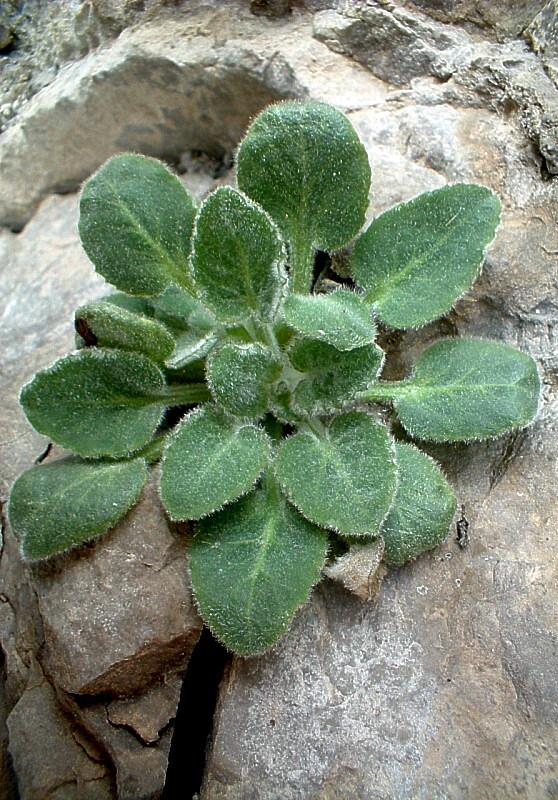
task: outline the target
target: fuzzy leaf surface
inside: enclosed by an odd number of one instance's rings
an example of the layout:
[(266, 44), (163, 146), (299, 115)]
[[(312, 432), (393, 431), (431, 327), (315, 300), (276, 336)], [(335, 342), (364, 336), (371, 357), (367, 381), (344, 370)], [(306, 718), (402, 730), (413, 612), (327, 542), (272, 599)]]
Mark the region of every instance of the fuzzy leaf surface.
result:
[(244, 344), (226, 343), (211, 354), (207, 363), (207, 381), (217, 402), (230, 413), (240, 417), (258, 418), (264, 414), (268, 407), (270, 384), (277, 379), (281, 368), (270, 349), (259, 344)]
[(194, 329), (205, 332), (214, 329), (216, 321), (212, 314), (206, 309), (200, 301), (176, 285), (171, 285), (160, 295), (151, 299), (151, 303), (156, 317), (174, 330)]
[(477, 185), (457, 184), (422, 194), (381, 214), (357, 240), (352, 255), (352, 272), (355, 282), (366, 291), (366, 299), (372, 304), (379, 319), (393, 328), (402, 329), (421, 326), (448, 312), (457, 298), (470, 288), (480, 269), (486, 248), (494, 237), (500, 217), (500, 201), (489, 189)]
[(307, 599), (314, 584), (319, 580), (327, 549), (327, 533), (302, 517), (281, 495), (277, 488), (265, 481), (263, 485), (246, 497), (199, 523), (189, 551), (193, 590), (203, 618), (217, 638), (231, 650), (241, 655), (261, 653), (275, 643), (287, 630), (296, 611)]
[(166, 366), (175, 370), (180, 369), (198, 360), (206, 357), (213, 349), (218, 341), (218, 336), (212, 330), (204, 332), (194, 330), (190, 330), (179, 335), (176, 340), (176, 344), (174, 352), (166, 361)]
[(284, 316), (287, 323), (303, 336), (314, 340), (323, 341), (342, 351), (346, 351), (372, 344), (376, 335), (376, 328), (368, 305), (354, 292), (339, 290), (330, 294), (306, 295), (291, 294), (286, 300), (284, 308)]
[(18, 478), (12, 489), (9, 505), (9, 521), (20, 544), (24, 557), (31, 560), (42, 559), (83, 543), (99, 536), (115, 525), (138, 500), (148, 474), (146, 462), (142, 459), (119, 462), (85, 462), (76, 457), (68, 457), (52, 463), (33, 467)]
[(394, 501), (380, 532), (384, 540), (384, 560), (391, 565), (398, 566), (417, 557), (422, 553), (437, 546), (447, 538), (449, 528), (456, 506), (456, 502), (452, 489), (436, 463), (428, 456), (409, 443), (396, 443), (396, 458), (398, 470), (398, 485)]
[[(290, 245), (295, 272), (294, 291), (308, 292), (313, 250), (318, 248), (328, 251), (339, 249), (356, 235), (364, 222), (370, 183), (370, 168), (366, 152), (348, 118), (329, 105), (315, 102), (306, 103), (286, 102), (270, 106), (255, 118), (238, 150), (237, 171), (239, 187), (263, 206), (277, 223)], [(304, 274), (299, 280), (296, 272), (300, 264)]]
[(167, 328), (155, 320), (106, 301), (97, 301), (83, 306), (76, 311), (75, 318), (77, 331), (84, 330), (94, 337), (96, 344), (101, 347), (109, 347), (129, 351), (142, 353), (157, 362), (162, 362), (173, 353), (175, 346), (173, 337)]
[(401, 422), (411, 435), (421, 439), (450, 442), (492, 437), (529, 424), (537, 413), (540, 390), (540, 381), (535, 363), (531, 357), (506, 344), (476, 339), (459, 339), (455, 338), (438, 341), (424, 351), (417, 361), (412, 378), (402, 383), (400, 393), (396, 388), (395, 405)]
[(268, 322), (275, 319), (287, 288), (286, 253), (279, 231), (269, 216), (257, 204), (241, 193), (229, 187), (220, 187), (208, 197), (201, 207), (196, 223), (194, 239), (192, 263), (196, 283), (206, 304), (219, 320), (230, 323), (243, 322), (252, 316)]
[(173, 282), (188, 288), (191, 284), (188, 268), (188, 259), (196, 206), (178, 179), (160, 161), (135, 154), (124, 154), (112, 157), (85, 183), (80, 200), (79, 232), (84, 249), (98, 271), (107, 281), (125, 292), (138, 295), (157, 295)]
[(210, 407), (203, 407), (187, 415), (171, 435), (163, 458), (161, 472), (161, 496), (163, 504), (170, 517), (175, 520), (199, 519), (213, 512), (250, 491), (266, 465), (270, 450), (270, 442), (264, 431), (252, 425), (243, 424)]
[(375, 345), (361, 347), (347, 352), (343, 352), (324, 342), (301, 339), (293, 342), (288, 351), (289, 359), (296, 370), (306, 375), (298, 384), (293, 395), (293, 406), (296, 411), (307, 414), (326, 413), (342, 406), (375, 381), (382, 367), (384, 353)]
[(312, 522), (350, 536), (370, 536), (376, 534), (390, 507), (396, 490), (396, 468), (392, 441), (386, 429), (366, 413), (352, 412), (335, 418), (323, 437), (308, 432), (300, 432), (286, 439), (279, 449), (275, 465), (277, 478), (291, 502)]
[(24, 386), (21, 392), (20, 401), (29, 421), (38, 432), (50, 437), (53, 441), (86, 457), (110, 456), (115, 457), (125, 456), (147, 444), (159, 424), (165, 405), (161, 397), (164, 387), (164, 378), (158, 367), (143, 355), (114, 350), (100, 350), (93, 348), (66, 356), (50, 367), (36, 374), (32, 381)]

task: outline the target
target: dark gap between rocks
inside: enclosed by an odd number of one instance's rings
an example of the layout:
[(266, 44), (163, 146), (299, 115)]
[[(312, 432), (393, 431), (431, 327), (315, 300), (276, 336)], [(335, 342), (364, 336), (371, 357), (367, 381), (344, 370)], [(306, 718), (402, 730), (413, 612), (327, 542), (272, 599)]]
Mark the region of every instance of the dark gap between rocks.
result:
[(213, 720), (218, 697), (219, 687), (226, 667), (230, 660), (230, 654), (212, 635), (209, 630), (204, 626), (201, 636), (192, 653), (185, 676), (175, 722), (163, 796), (163, 800), (191, 800), (200, 791), (205, 771), (206, 760), (213, 727)]

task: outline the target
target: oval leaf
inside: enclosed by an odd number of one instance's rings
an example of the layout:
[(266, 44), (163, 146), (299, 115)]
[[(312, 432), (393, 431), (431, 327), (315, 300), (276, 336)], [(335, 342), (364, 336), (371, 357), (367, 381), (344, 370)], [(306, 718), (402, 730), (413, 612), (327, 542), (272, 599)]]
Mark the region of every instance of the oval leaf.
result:
[(226, 343), (210, 355), (207, 365), (207, 381), (215, 398), (229, 413), (242, 417), (259, 418), (266, 412), (268, 407), (270, 384), (278, 378), (281, 367), (269, 349), (259, 344), (242, 344)]
[(350, 536), (375, 535), (389, 510), (396, 489), (396, 469), (392, 442), (385, 427), (365, 413), (352, 412), (336, 418), (322, 438), (312, 433), (298, 433), (285, 440), (278, 453), (276, 461), (276, 475), (290, 501), (312, 522)]
[(305, 375), (294, 390), (292, 405), (295, 411), (306, 414), (316, 414), (327, 413), (341, 407), (374, 382), (382, 368), (384, 355), (380, 348), (375, 345), (363, 347), (343, 353), (325, 342), (306, 340), (297, 340), (289, 347), (288, 354), (293, 367)]
[(352, 254), (352, 273), (356, 283), (367, 291), (366, 298), (373, 306), (378, 318), (391, 327), (401, 329), (420, 326), (448, 312), (458, 297), (468, 290), (478, 274), (486, 248), (493, 238), (500, 219), (500, 203), (498, 197), (483, 186), (458, 184), (422, 194), (381, 214), (357, 241)]
[(76, 329), (84, 339), (102, 347), (110, 347), (128, 351), (143, 353), (154, 361), (162, 362), (173, 353), (175, 346), (174, 338), (164, 325), (139, 313), (127, 310), (112, 302), (98, 301), (83, 306), (76, 311), (75, 318)]
[(537, 413), (540, 389), (540, 381), (535, 363), (531, 357), (506, 344), (475, 339), (446, 339), (433, 344), (418, 359), (412, 378), (402, 384), (400, 389), (396, 389), (395, 404), (401, 422), (410, 434), (418, 438), (446, 442), (489, 438), (529, 424)]
[(396, 443), (396, 458), (398, 470), (398, 485), (394, 501), (388, 515), (381, 528), (381, 535), (384, 540), (384, 559), (388, 564), (397, 566), (415, 558), (424, 552), (437, 546), (447, 538), (449, 528), (456, 506), (455, 498), (452, 490), (437, 464), (428, 456), (409, 443)]
[(21, 390), (20, 401), (28, 419), (35, 429), (59, 444), (85, 457), (106, 456), (121, 457), (141, 448), (150, 440), (158, 425), (165, 407), (161, 397), (164, 387), (163, 375), (155, 364), (142, 355), (114, 350), (89, 349), (64, 357), (49, 368), (40, 372)]
[(294, 291), (309, 292), (312, 278), (313, 249), (330, 251), (339, 249), (356, 235), (364, 222), (370, 183), (370, 169), (366, 152), (348, 118), (331, 106), (321, 103), (285, 102), (266, 108), (253, 122), (240, 146), (237, 158), (239, 187), (263, 206), (277, 223), (291, 247)]
[(227, 322), (243, 322), (252, 315), (268, 322), (275, 318), (287, 288), (286, 254), (279, 231), (268, 215), (245, 195), (229, 187), (220, 187), (208, 197), (200, 209), (195, 228), (192, 263), (196, 283), (206, 304), (220, 320)]
[(240, 424), (215, 409), (204, 407), (186, 416), (169, 438), (163, 459), (161, 473), (161, 496), (163, 504), (170, 517), (175, 520), (199, 519), (221, 508), (250, 490), (262, 472), (267, 462), (270, 446), (269, 440), (264, 431), (254, 426)]
[(160, 161), (133, 154), (123, 154), (111, 158), (85, 183), (80, 200), (79, 232), (84, 249), (98, 271), (107, 281), (123, 291), (139, 295), (153, 295), (161, 293), (168, 285), (174, 282), (187, 288), (192, 287), (187, 264), (195, 213), (195, 206), (190, 196), (177, 178)]
[(178, 370), (198, 360), (206, 357), (213, 349), (218, 341), (218, 336), (212, 331), (201, 332), (195, 330), (191, 330), (179, 335), (176, 340), (176, 345), (175, 350), (171, 357), (167, 359), (166, 366), (171, 369)]
[(341, 351), (347, 351), (374, 343), (376, 333), (376, 328), (368, 305), (355, 293), (343, 289), (330, 294), (316, 295), (290, 295), (285, 302), (284, 315), (286, 322), (304, 337), (328, 343)]
[(29, 560), (41, 559), (63, 551), (99, 536), (115, 525), (138, 500), (148, 474), (146, 462), (142, 459), (120, 462), (85, 462), (73, 456), (45, 465), (35, 466), (21, 475), (13, 486), (9, 503), (9, 522), (20, 543), (23, 556)]
[(190, 560), (193, 590), (202, 616), (216, 637), (238, 655), (251, 655), (263, 652), (277, 641), (287, 630), (296, 611), (307, 599), (312, 587), (319, 579), (326, 555), (328, 539), (326, 532), (306, 520), (282, 498), (275, 487), (263, 486), (238, 502), (199, 524), (190, 549)]

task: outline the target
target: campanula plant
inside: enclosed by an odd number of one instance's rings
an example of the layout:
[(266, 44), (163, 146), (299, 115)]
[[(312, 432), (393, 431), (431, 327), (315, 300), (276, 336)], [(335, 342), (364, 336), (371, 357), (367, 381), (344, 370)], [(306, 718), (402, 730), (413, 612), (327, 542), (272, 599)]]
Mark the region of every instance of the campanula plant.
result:
[[(21, 391), (21, 405), (34, 428), (74, 454), (30, 469), (16, 480), (8, 509), (25, 559), (43, 559), (104, 534), (138, 501), (152, 465), (160, 461), (160, 497), (169, 519), (193, 521), (189, 558), (194, 595), (206, 624), (229, 649), (243, 655), (262, 652), (280, 638), (322, 574), (330, 542), (382, 541), (384, 562), (399, 566), (444, 541), (455, 509), (454, 495), (439, 467), (412, 442), (394, 439), (376, 404), (391, 406), (411, 441), (452, 442), (495, 437), (529, 424), (537, 413), (540, 380), (532, 358), (504, 343), (472, 338), (445, 338), (424, 349), (406, 379), (382, 381), (384, 354), (376, 342), (378, 327), (401, 330), (419, 327), (447, 313), (475, 279), (500, 220), (499, 198), (482, 185), (455, 184), (426, 193), (382, 213), (361, 233), (369, 200), (370, 169), (366, 152), (347, 117), (325, 104), (288, 102), (270, 106), (255, 119), (237, 152), (237, 188), (218, 187), (198, 208), (176, 176), (157, 160), (129, 154), (115, 156), (85, 183), (81, 197), (79, 230), (83, 247), (99, 273), (119, 291), (76, 310), (78, 349), (37, 374)], [(334, 253), (354, 241), (349, 261), (352, 282), (314, 281), (316, 251)]]

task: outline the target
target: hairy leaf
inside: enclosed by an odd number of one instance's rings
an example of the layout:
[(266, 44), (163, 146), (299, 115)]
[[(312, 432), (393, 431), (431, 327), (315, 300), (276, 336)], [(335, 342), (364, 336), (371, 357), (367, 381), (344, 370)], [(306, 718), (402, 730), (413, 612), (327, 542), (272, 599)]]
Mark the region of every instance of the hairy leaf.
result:
[(207, 366), (207, 381), (216, 400), (230, 413), (242, 417), (258, 418), (264, 415), (268, 406), (270, 384), (278, 378), (281, 368), (270, 349), (259, 344), (244, 344), (226, 343), (209, 355)]
[(352, 292), (344, 290), (339, 290), (330, 294), (316, 295), (290, 295), (285, 303), (284, 310), (285, 321), (300, 334), (308, 338), (328, 343), (341, 351), (348, 351), (371, 344), (375, 341), (376, 328), (369, 308), (359, 296)]
[(212, 350), (218, 342), (218, 336), (213, 330), (202, 332), (191, 330), (183, 333), (177, 337), (175, 350), (171, 357), (167, 359), (166, 366), (175, 370), (180, 369), (198, 360), (206, 357)]
[(381, 529), (381, 535), (384, 540), (384, 560), (391, 565), (400, 565), (437, 546), (447, 537), (451, 520), (455, 511), (456, 503), (453, 491), (436, 463), (428, 456), (409, 443), (396, 443), (396, 458), (398, 470), (398, 486), (393, 504)]
[(193, 588), (201, 614), (216, 637), (235, 653), (249, 655), (262, 652), (275, 643), (286, 631), (297, 608), (306, 601), (313, 585), (319, 580), (327, 549), (327, 533), (309, 522), (287, 503), (272, 482), (266, 480), (256, 491), (199, 524), (190, 549), (190, 560)]
[(143, 355), (114, 350), (88, 349), (62, 358), (49, 368), (40, 372), (22, 389), (20, 400), (27, 417), (34, 428), (59, 444), (87, 457), (103, 456), (122, 457), (140, 448), (150, 440), (160, 421), (165, 405), (162, 396), (164, 385), (163, 375), (157, 366)]
[(127, 310), (114, 303), (103, 301), (98, 301), (83, 306), (75, 312), (76, 330), (93, 336), (97, 345), (103, 347), (111, 347), (134, 352), (140, 352), (158, 362), (163, 361), (173, 353), (175, 345), (173, 337), (164, 325), (139, 313)]
[(154, 295), (160, 293), (173, 282), (188, 288), (192, 286), (187, 266), (195, 211), (193, 201), (178, 179), (159, 161), (139, 155), (123, 154), (112, 158), (85, 183), (81, 197), (79, 231), (83, 247), (97, 270), (107, 281), (123, 291), (139, 295)]
[(375, 535), (389, 510), (396, 489), (396, 469), (392, 442), (385, 427), (376, 422), (371, 416), (360, 412), (352, 412), (335, 418), (322, 437), (310, 432), (300, 432), (285, 440), (278, 453), (275, 466), (278, 479), (291, 502), (312, 522), (350, 536)]
[(171, 435), (163, 458), (161, 474), (161, 497), (164, 505), (171, 518), (176, 520), (199, 519), (217, 510), (249, 491), (263, 471), (269, 455), (270, 443), (264, 431), (254, 426), (241, 423), (212, 408), (204, 407), (188, 414)]
[(177, 286), (171, 285), (160, 296), (150, 299), (156, 317), (167, 325), (176, 330), (193, 329), (206, 332), (213, 329), (216, 325), (216, 320), (206, 307), (197, 299)]
[(480, 269), (485, 249), (493, 238), (500, 218), (500, 201), (489, 189), (476, 185), (457, 184), (423, 194), (380, 215), (357, 241), (352, 254), (352, 273), (356, 283), (367, 291), (366, 298), (372, 304), (378, 317), (393, 328), (418, 327), (448, 312), (458, 297), (469, 289)]
[(202, 206), (196, 221), (192, 262), (196, 283), (206, 304), (220, 320), (231, 323), (244, 321), (252, 316), (268, 322), (275, 318), (287, 288), (286, 253), (279, 231), (269, 216), (248, 197), (229, 187), (220, 187), (208, 197)]
[(314, 248), (330, 251), (340, 248), (356, 235), (364, 222), (370, 183), (370, 169), (366, 152), (348, 118), (332, 107), (321, 103), (286, 102), (266, 108), (252, 123), (238, 151), (238, 186), (263, 206), (278, 224), (291, 248), (294, 291), (304, 293), (310, 291)]
[(147, 478), (146, 462), (142, 459), (119, 462), (85, 462), (76, 457), (68, 457), (52, 463), (33, 467), (18, 478), (12, 489), (9, 505), (9, 518), (12, 529), (19, 540), (24, 557), (31, 560), (44, 558), (63, 551), (101, 535), (117, 523), (137, 501)]
[(296, 387), (293, 397), (293, 406), (296, 411), (307, 414), (326, 413), (344, 405), (376, 380), (383, 363), (383, 352), (375, 345), (361, 347), (344, 353), (324, 342), (308, 340), (295, 340), (287, 353), (294, 368), (305, 375)]
[(540, 384), (536, 366), (531, 357), (506, 344), (476, 339), (455, 339), (440, 340), (424, 351), (418, 360), (412, 378), (395, 388), (395, 405), (402, 424), (413, 437), (437, 441), (462, 441), (497, 436), (530, 423), (537, 413), (540, 389)]

